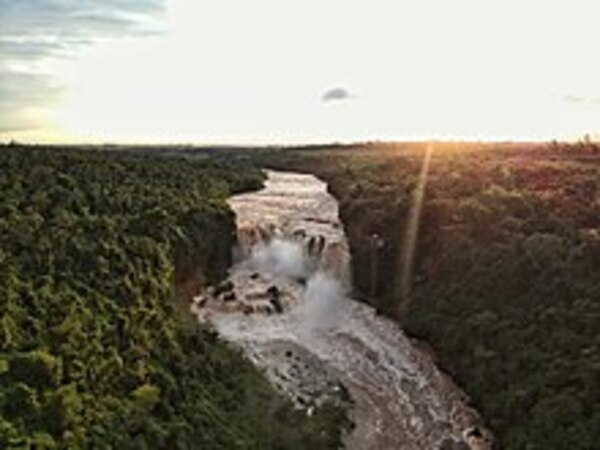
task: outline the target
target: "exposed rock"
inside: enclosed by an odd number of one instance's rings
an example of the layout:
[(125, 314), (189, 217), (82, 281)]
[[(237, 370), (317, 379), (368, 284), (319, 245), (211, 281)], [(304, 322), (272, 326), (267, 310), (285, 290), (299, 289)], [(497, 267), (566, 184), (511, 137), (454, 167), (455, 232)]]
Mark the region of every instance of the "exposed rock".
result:
[(281, 293), (278, 287), (273, 285), (268, 288), (267, 293), (270, 295), (269, 300), (272, 306), (277, 313), (282, 313), (283, 311), (283, 306), (281, 300)]
[[(397, 324), (375, 313), (373, 308), (343, 297), (335, 306), (336, 320), (327, 305), (312, 304), (316, 308), (307, 315), (300, 314), (308, 301), (303, 295), (306, 288), (294, 278), (276, 278), (267, 272), (252, 278), (255, 269), (250, 259), (241, 262), (232, 269), (230, 278), (235, 281), (236, 292), (244, 293), (245, 300), (234, 304), (235, 308), (216, 308), (211, 320), (222, 336), (242, 347), (249, 358), (264, 371), (275, 385), (309, 413), (313, 406), (330, 399), (350, 407), (350, 419), (356, 426), (345, 438), (345, 446), (350, 450), (374, 449), (439, 450), (480, 450), (492, 447), (476, 447), (478, 436), (469, 435), (469, 445), (462, 431), (476, 427), (484, 431), (478, 414), (468, 406), (465, 394), (444, 374), (438, 370), (429, 355), (415, 347)], [(307, 230), (307, 235), (324, 236), (323, 252), (315, 265), (312, 257), (307, 266), (340, 284), (349, 280), (349, 252), (343, 228), (330, 225), (338, 222), (337, 203), (327, 192), (323, 183), (309, 175), (270, 173), (265, 190), (236, 196), (229, 200), (239, 222), (259, 228), (266, 222), (280, 224), (280, 235), (295, 240), (294, 230)], [(254, 314), (250, 317), (235, 312), (262, 312), (265, 307), (285, 313), (270, 317)], [(252, 290), (263, 288), (263, 298), (253, 298)], [(315, 238), (311, 246), (316, 251), (320, 244)], [(309, 221), (307, 217), (322, 217), (323, 221)], [(252, 309), (246, 307), (246, 300), (252, 300)]]
[(232, 291), (228, 292), (226, 292), (223, 296), (223, 301), (228, 302), (236, 301), (237, 299), (236, 293)]
[(218, 296), (224, 293), (232, 291), (234, 289), (234, 285), (232, 281), (231, 280), (227, 280), (222, 282), (214, 289), (213, 294), (214, 296)]

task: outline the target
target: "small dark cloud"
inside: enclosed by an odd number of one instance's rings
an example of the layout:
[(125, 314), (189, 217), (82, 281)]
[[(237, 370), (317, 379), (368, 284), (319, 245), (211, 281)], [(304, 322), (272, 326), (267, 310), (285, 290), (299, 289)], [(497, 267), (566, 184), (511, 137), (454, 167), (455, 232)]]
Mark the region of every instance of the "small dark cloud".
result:
[(324, 93), (322, 97), (322, 101), (326, 102), (333, 101), (339, 101), (348, 100), (354, 97), (347, 89), (340, 87), (336, 87), (331, 89), (330, 89)]

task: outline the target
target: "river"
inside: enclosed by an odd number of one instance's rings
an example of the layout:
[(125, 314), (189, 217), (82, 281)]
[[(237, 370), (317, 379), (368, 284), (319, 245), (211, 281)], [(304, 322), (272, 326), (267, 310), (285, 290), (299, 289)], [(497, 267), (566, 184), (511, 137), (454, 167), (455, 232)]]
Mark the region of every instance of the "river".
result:
[(339, 221), (337, 201), (328, 193), (326, 184), (312, 175), (271, 171), (267, 171), (268, 178), (263, 190), (230, 197), (229, 204), (236, 214), (239, 246), (229, 279), (220, 289), (210, 289), (197, 298), (193, 307), (200, 320), (212, 322), (223, 338), (241, 347), (249, 358), (264, 370), (270, 380), (310, 414), (313, 406), (329, 398), (346, 403), (355, 427), (343, 438), (349, 450), (382, 449), (487, 449), (491, 438), (477, 412), (467, 405), (467, 397), (446, 375), (439, 371), (429, 356), (418, 349), (397, 324), (376, 314), (373, 308), (350, 298), (349, 251), (343, 226)]

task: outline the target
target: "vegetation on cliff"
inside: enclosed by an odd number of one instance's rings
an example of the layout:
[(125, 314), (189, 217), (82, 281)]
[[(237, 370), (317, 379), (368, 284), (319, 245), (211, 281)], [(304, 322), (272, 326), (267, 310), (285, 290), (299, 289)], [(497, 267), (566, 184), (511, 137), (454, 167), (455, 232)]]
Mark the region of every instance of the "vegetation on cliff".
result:
[[(414, 271), (409, 288), (400, 286), (407, 223), (424, 158), (426, 144), (380, 145), (295, 149), (260, 153), (263, 162), (274, 167), (310, 171), (324, 178), (340, 202), (341, 214), (350, 242), (356, 292), (385, 313), (398, 319), (410, 334), (428, 341), (439, 355), (441, 365), (463, 386), (496, 434), (499, 448), (509, 450), (593, 450), (600, 441), (600, 182), (600, 148), (590, 144), (554, 145), (501, 144), (435, 144), (427, 179)], [(408, 301), (400, 294), (409, 289), (413, 293)], [(375, 245), (374, 234), (381, 238), (383, 247)]]
[(309, 418), (276, 392), (241, 354), (189, 319), (183, 297), (191, 291), (179, 288), (200, 275), (208, 282), (218, 280), (227, 268), (235, 230), (234, 217), (224, 201), (229, 194), (262, 186), (262, 173), (232, 163), (92, 150), (3, 147), (0, 156), (0, 448), (197, 449), (265, 449), (338, 448), (342, 416), (339, 410), (325, 405)]

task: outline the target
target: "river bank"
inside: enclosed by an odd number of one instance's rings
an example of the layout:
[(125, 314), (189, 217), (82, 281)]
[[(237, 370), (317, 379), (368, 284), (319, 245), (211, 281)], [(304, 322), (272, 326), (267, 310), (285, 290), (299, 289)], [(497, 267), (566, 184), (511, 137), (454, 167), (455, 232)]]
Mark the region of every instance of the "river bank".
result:
[[(232, 197), (228, 202), (236, 214), (240, 246), (238, 260), (230, 272), (228, 293), (207, 292), (197, 298), (194, 309), (201, 319), (210, 321), (224, 338), (238, 345), (255, 364), (263, 368), (271, 381), (310, 413), (312, 405), (330, 399), (344, 403), (349, 408), (354, 427), (346, 436), (345, 443), (348, 449), (419, 449), (486, 448), (485, 439), (479, 438), (478, 434), (488, 435), (477, 412), (468, 406), (467, 397), (451, 380), (437, 369), (429, 356), (417, 349), (396, 324), (378, 315), (370, 306), (350, 300), (347, 294), (350, 287), (348, 246), (343, 227), (339, 220), (337, 201), (328, 193), (326, 184), (311, 175), (269, 171), (264, 190)], [(259, 295), (274, 287), (279, 291), (284, 313), (276, 314), (270, 309), (269, 297)]]

